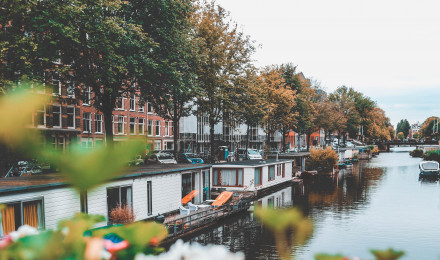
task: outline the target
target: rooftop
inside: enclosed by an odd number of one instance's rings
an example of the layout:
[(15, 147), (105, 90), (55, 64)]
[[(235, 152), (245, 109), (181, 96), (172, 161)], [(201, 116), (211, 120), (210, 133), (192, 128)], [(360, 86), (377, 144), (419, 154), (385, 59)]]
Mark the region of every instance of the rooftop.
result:
[[(61, 174), (53, 174), (43, 174), (21, 177), (0, 178), (0, 194), (10, 193), (14, 192), (35, 191), (35, 190), (51, 188), (68, 186)], [(212, 167), (208, 164), (150, 164), (143, 166), (126, 168), (120, 176), (113, 179), (114, 180), (133, 178), (139, 178), (137, 177), (174, 173), (192, 170)]]
[(236, 165), (241, 166), (247, 166), (254, 167), (259, 166), (272, 164), (284, 162), (289, 162), (293, 160), (285, 159), (278, 159), (280, 160), (272, 159), (267, 159), (265, 160), (245, 160), (241, 161), (229, 162), (221, 163), (213, 165), (214, 166), (227, 166), (232, 165), (232, 166)]

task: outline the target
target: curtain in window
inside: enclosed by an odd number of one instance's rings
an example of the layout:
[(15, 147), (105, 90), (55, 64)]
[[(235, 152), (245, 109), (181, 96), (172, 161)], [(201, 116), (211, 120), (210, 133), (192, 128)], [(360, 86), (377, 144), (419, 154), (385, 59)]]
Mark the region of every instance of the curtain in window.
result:
[(236, 180), (236, 169), (222, 169), (221, 171), (222, 183), (223, 181), (222, 185), (227, 186), (235, 186), (237, 185)]
[(131, 187), (127, 187), (127, 205), (131, 208), (133, 208), (132, 197), (132, 189)]
[(11, 233), (9, 232), (15, 231), (15, 210), (13, 206), (9, 206), (7, 207), (1, 211), (2, 219), (2, 225), (3, 233), (6, 234)]
[(242, 186), (243, 184), (243, 169), (238, 169), (238, 186)]
[(29, 202), (23, 203), (23, 223), (24, 225), (28, 225), (33, 227), (38, 228), (39, 226), (38, 220), (37, 201), (31, 201), (33, 202)]
[(0, 237), (3, 236), (3, 228), (1, 223), (2, 215), (1, 210), (0, 213)]
[(254, 186), (257, 186), (261, 184), (260, 179), (260, 168), (255, 168), (254, 175)]

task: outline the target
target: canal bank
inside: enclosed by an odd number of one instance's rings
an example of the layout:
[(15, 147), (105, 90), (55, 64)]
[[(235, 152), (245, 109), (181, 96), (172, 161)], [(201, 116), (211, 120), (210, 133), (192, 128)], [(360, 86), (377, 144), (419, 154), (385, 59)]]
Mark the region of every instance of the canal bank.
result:
[[(336, 177), (324, 177), (315, 182), (306, 184), (304, 196), (292, 195), (290, 203), (303, 209), (306, 214), (312, 218), (315, 224), (315, 229), (312, 237), (305, 245), (291, 248), (291, 255), (299, 259), (312, 259), (315, 254), (324, 252), (331, 254), (343, 253), (348, 256), (357, 256), (363, 259), (372, 259), (369, 249), (386, 249), (390, 247), (407, 252), (403, 259), (438, 259), (440, 252), (438, 248), (440, 229), (438, 222), (440, 218), (440, 185), (438, 181), (419, 180), (418, 165), (421, 159), (410, 157), (408, 153), (411, 148), (395, 148), (389, 153), (383, 153), (368, 162), (361, 162), (353, 167), (353, 171), (344, 170)], [(254, 219), (252, 212), (246, 212), (229, 219), (188, 239), (204, 244), (221, 244), (226, 246), (232, 251), (243, 251), (248, 259), (277, 259), (275, 242), (271, 233)], [(275, 196), (274, 203), (265, 204), (277, 206)], [(264, 197), (269, 199), (271, 195)]]

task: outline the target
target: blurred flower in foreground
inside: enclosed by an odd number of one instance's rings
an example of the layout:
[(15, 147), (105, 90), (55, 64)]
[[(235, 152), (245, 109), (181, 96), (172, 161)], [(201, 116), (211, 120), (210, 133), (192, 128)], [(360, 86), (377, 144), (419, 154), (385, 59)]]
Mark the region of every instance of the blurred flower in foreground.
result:
[(178, 240), (170, 249), (168, 252), (157, 256), (149, 256), (141, 254), (136, 255), (135, 260), (173, 260), (177, 259), (194, 260), (203, 260), (207, 259), (214, 260), (241, 260), (245, 259), (244, 254), (240, 252), (234, 253), (230, 252), (226, 247), (218, 245), (213, 245), (203, 246), (197, 243), (185, 243), (181, 240)]

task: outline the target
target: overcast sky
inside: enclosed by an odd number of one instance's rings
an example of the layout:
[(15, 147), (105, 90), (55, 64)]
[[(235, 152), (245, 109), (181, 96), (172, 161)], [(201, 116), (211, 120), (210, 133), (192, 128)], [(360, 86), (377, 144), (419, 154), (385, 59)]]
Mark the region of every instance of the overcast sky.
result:
[(320, 81), (322, 86), (329, 92), (342, 85), (350, 86), (372, 98), (384, 109), (394, 125), (402, 118), (406, 118), (412, 123), (419, 121), (423, 122), (426, 118), (433, 115), (440, 116), (440, 106), (438, 101), (440, 97), (440, 2), (436, 0), (279, 0), (217, 0), (219, 4), (229, 11), (233, 20), (237, 22), (244, 32), (261, 45), (255, 56), (256, 64), (260, 66), (293, 62), (304, 75)]

